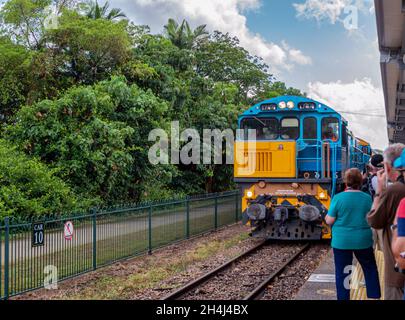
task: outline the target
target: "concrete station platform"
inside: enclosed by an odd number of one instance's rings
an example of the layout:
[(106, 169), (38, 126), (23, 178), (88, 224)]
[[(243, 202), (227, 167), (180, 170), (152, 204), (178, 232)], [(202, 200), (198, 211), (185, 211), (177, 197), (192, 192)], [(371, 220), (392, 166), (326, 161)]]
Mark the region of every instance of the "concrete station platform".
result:
[[(305, 284), (300, 290), (294, 300), (337, 300), (335, 284), (335, 274), (333, 256), (333, 252), (331, 249), (328, 254), (324, 259), (321, 264), (310, 277)], [(356, 262), (353, 262), (356, 266), (352, 274), (353, 274), (351, 282), (351, 300), (367, 300), (364, 278), (360, 265)], [(380, 278), (380, 281), (382, 292), (384, 291), (383, 284), (384, 265), (383, 252), (376, 250), (376, 258), (378, 266)]]

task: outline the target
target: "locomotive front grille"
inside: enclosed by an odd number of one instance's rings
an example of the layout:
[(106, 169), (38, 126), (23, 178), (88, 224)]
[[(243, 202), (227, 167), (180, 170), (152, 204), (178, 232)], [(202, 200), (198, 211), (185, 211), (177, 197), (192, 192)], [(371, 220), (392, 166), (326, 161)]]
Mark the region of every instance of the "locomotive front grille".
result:
[[(268, 172), (272, 171), (272, 153), (270, 152), (257, 152), (253, 153), (253, 152), (249, 153), (245, 152), (245, 158), (248, 158), (248, 163), (246, 166), (250, 167), (248, 168), (257, 172)], [(252, 164), (255, 164), (255, 167), (252, 166)]]
[(253, 146), (249, 146), (248, 143), (242, 142), (235, 142), (235, 160), (234, 169), (236, 178), (292, 178), (296, 176), (296, 143), (287, 141), (277, 142), (256, 142)]

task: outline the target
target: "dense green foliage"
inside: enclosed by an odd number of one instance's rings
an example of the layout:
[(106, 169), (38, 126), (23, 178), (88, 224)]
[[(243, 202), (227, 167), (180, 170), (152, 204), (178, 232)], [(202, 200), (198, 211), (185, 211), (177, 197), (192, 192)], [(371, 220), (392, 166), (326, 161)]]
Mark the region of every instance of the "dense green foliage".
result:
[(9, 136), (15, 142), (28, 154), (39, 158), (48, 165), (57, 169), (58, 175), (66, 181), (79, 194), (109, 202), (119, 200), (130, 200), (138, 197), (143, 188), (144, 172), (148, 170), (148, 132), (161, 125), (163, 115), (167, 109), (167, 103), (155, 97), (150, 91), (146, 92), (134, 85), (128, 86), (121, 78), (115, 78), (110, 81), (101, 82), (91, 87), (76, 87), (69, 90), (58, 100), (45, 100), (31, 106), (24, 106), (18, 114), (18, 124), (9, 127)]
[[(150, 34), (148, 26), (138, 26), (131, 23), (120, 9), (109, 9), (108, 3), (87, 2), (83, 3), (73, 0), (8, 0), (0, 11), (0, 119), (3, 124), (0, 148), (14, 150), (4, 159), (21, 171), (13, 176), (11, 167), (0, 185), (2, 206), (0, 215), (32, 216), (60, 210), (127, 201), (153, 200), (182, 195), (227, 190), (234, 187), (232, 181), (232, 166), (220, 165), (151, 165), (148, 160), (148, 151), (152, 143), (148, 141), (149, 131), (161, 127), (169, 133), (171, 121), (179, 121), (181, 129), (196, 128), (202, 137), (203, 129), (235, 129), (238, 115), (250, 105), (260, 100), (284, 94), (302, 94), (299, 90), (287, 87), (283, 82), (274, 82), (269, 66), (240, 46), (238, 39), (217, 31), (208, 34), (205, 24), (192, 29), (186, 21), (179, 23), (170, 18), (162, 34)], [(57, 28), (46, 28), (47, 5), (55, 3), (59, 15)], [(35, 180), (42, 181), (40, 189), (31, 188), (29, 182), (24, 190), (22, 179), (23, 175), (35, 186)]]
[[(76, 197), (72, 192), (67, 184), (55, 176), (55, 170), (49, 170), (45, 165), (35, 158), (29, 157), (18, 151), (8, 143), (1, 139), (0, 142), (0, 218), (8, 216), (13, 216), (19, 218), (25, 216), (40, 216), (79, 208)], [(82, 205), (86, 204), (82, 200)]]

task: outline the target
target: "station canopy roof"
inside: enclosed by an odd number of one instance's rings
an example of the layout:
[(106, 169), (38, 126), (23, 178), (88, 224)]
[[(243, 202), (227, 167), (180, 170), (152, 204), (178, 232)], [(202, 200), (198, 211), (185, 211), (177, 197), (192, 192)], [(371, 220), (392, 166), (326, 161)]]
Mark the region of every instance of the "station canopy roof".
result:
[(384, 94), (388, 128), (388, 134), (391, 143), (400, 142), (405, 143), (405, 61), (404, 57), (405, 51), (405, 0), (375, 0), (375, 5), (379, 46), (381, 57), (381, 68)]

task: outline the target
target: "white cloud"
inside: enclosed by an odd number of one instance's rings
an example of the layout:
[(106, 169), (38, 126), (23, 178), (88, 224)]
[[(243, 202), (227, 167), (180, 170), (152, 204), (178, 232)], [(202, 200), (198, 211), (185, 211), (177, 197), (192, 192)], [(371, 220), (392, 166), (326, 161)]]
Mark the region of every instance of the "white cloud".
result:
[(312, 60), (311, 57), (306, 56), (299, 50), (291, 48), (290, 47), (286, 42), (287, 41), (282, 41), (282, 48), (284, 49), (288, 56), (288, 59), (291, 61), (301, 65), (310, 65), (312, 64)]
[[(324, 83), (317, 82), (308, 84), (308, 95), (313, 99), (326, 104), (337, 111), (346, 112), (350, 112), (341, 114), (348, 120), (350, 128), (355, 135), (370, 142), (373, 148), (384, 149), (388, 143), (388, 139), (387, 130), (385, 124), (386, 119), (382, 117), (367, 116), (371, 114), (376, 115), (385, 115), (383, 92), (381, 88), (374, 86), (369, 78), (365, 78), (361, 80), (356, 80), (351, 83), (334, 82)], [(361, 115), (349, 113), (360, 113)]]
[(297, 17), (300, 17), (308, 19), (314, 19), (319, 22), (323, 20), (327, 20), (331, 23), (334, 24), (339, 21), (342, 22), (345, 14), (350, 12), (345, 12), (346, 9), (351, 9), (350, 5), (351, 6), (355, 6), (359, 11), (371, 13), (373, 9), (373, 5), (372, 0), (306, 0), (302, 3), (294, 3), (293, 5), (297, 13)]
[(179, 20), (186, 19), (194, 27), (201, 24), (207, 24), (207, 28), (212, 31), (217, 30), (224, 32), (228, 32), (232, 35), (238, 37), (242, 45), (250, 51), (250, 53), (261, 57), (272, 67), (272, 72), (277, 73), (283, 70), (292, 70), (295, 65), (307, 65), (311, 63), (311, 58), (306, 56), (303, 52), (297, 49), (288, 47), (287, 49), (281, 45), (266, 40), (260, 35), (252, 32), (247, 25), (247, 19), (244, 13), (249, 10), (256, 10), (260, 8), (261, 0), (206, 0), (202, 1), (192, 0), (111, 0), (111, 6), (122, 8), (134, 22), (141, 24), (148, 24), (151, 28), (152, 32), (161, 32), (163, 25), (167, 22), (168, 18), (173, 18)]

